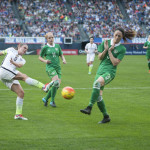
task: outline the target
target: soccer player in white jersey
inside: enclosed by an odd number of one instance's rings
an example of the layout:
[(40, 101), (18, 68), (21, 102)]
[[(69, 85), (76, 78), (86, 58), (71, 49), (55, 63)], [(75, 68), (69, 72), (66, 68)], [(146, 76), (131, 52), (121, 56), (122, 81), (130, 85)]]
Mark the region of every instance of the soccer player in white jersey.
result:
[(95, 54), (97, 51), (97, 46), (94, 42), (94, 41), (93, 37), (90, 37), (90, 42), (86, 44), (85, 49), (86, 54), (87, 52), (87, 64), (89, 68), (89, 70), (88, 74), (92, 74), (91, 73), (93, 67), (93, 64), (95, 56)]
[(49, 89), (51, 84), (50, 83), (45, 85), (42, 83), (36, 80), (31, 78), (17, 70), (15, 69), (21, 67), (26, 63), (25, 59), (23, 59), (22, 55), (24, 55), (28, 49), (28, 45), (26, 44), (20, 44), (19, 43), (18, 48), (16, 51), (13, 47), (7, 49), (3, 51), (0, 51), (0, 55), (2, 55), (6, 54), (6, 55), (1, 65), (0, 70), (0, 79), (9, 89), (17, 94), (16, 105), (16, 113), (14, 119), (28, 120), (28, 119), (22, 116), (22, 109), (23, 105), (24, 93), (23, 89), (20, 84), (18, 80), (22, 80), (26, 82), (27, 84), (35, 86), (42, 89), (43, 91), (47, 92)]

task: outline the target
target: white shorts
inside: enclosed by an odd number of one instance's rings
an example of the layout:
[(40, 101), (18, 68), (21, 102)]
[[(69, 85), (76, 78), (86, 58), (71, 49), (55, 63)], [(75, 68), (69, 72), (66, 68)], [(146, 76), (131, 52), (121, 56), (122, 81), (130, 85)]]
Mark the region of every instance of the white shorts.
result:
[(11, 86), (14, 84), (20, 84), (18, 80), (15, 80), (13, 79), (19, 71), (17, 70), (14, 71), (14, 72), (7, 69), (7, 70), (3, 68), (0, 68), (0, 79), (7, 87), (11, 89)]
[(95, 57), (95, 53), (91, 53), (93, 54), (87, 54), (87, 63), (88, 63), (92, 61), (93, 62)]

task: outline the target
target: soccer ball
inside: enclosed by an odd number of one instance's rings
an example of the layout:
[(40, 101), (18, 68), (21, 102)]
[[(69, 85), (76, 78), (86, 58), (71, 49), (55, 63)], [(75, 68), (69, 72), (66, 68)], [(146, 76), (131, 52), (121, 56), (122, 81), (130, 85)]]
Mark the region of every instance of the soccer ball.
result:
[(66, 99), (72, 99), (74, 97), (75, 91), (72, 87), (66, 86), (68, 87), (65, 87), (63, 88), (61, 94), (62, 94), (62, 98), (63, 97)]

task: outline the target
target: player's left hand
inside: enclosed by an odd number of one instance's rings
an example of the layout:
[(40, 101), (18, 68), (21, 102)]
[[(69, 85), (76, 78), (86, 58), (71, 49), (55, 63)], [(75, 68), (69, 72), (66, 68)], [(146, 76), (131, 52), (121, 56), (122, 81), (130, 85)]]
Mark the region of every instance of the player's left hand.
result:
[(10, 63), (13, 64), (15, 63), (13, 61), (11, 57)]
[(67, 63), (66, 60), (63, 60), (63, 64), (66, 64)]

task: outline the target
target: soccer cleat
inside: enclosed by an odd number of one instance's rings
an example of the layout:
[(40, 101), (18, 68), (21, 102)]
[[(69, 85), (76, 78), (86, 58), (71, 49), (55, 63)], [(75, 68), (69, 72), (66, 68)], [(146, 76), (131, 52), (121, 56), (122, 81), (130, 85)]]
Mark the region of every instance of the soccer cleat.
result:
[(88, 74), (91, 74), (91, 72), (88, 72)]
[(52, 86), (54, 83), (54, 81), (50, 81), (52, 82), (45, 84), (43, 88), (42, 89), (43, 91), (47, 93), (50, 87), (52, 87)]
[(44, 98), (42, 98), (43, 103), (44, 101), (44, 106), (47, 106), (48, 101)]
[(23, 120), (29, 120), (21, 115), (23, 114), (17, 114), (19, 115), (15, 115), (14, 118), (14, 119)]
[(81, 111), (79, 112), (83, 112), (82, 113), (90, 115), (91, 113), (92, 107), (91, 106), (87, 106), (87, 108), (79, 110)]
[(109, 115), (105, 115), (107, 116), (104, 116), (103, 120), (97, 123), (99, 124), (103, 123), (107, 123), (110, 122), (111, 119), (110, 119)]
[(50, 104), (52, 107), (56, 107), (56, 105), (54, 101), (52, 102), (50, 102)]

